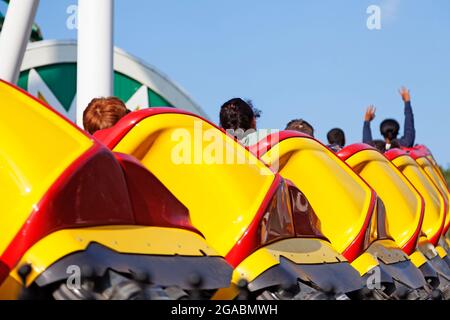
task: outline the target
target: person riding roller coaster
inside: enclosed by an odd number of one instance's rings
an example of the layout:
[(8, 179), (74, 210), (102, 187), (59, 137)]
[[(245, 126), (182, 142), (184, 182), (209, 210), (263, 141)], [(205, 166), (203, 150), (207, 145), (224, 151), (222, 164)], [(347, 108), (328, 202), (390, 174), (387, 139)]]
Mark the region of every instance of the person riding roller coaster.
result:
[[(403, 87), (399, 92), (404, 102), (405, 108), (404, 136), (400, 138), (397, 138), (399, 133), (400, 127), (399, 123), (393, 119), (387, 119), (382, 122), (380, 126), (380, 131), (384, 139), (387, 151), (398, 146), (405, 147), (413, 147), (415, 140), (415, 134), (414, 117), (411, 105), (410, 92), (407, 88)], [(372, 105), (366, 109), (363, 131), (363, 142), (369, 144), (373, 142), (372, 134), (370, 124), (375, 117), (376, 108)]]
[(245, 101), (240, 98), (233, 98), (222, 105), (220, 109), (220, 127), (236, 138), (239, 142), (245, 146), (249, 146), (254, 144), (269, 135), (278, 131), (279, 130), (261, 129), (257, 129), (256, 121), (261, 116), (261, 111), (255, 108), (250, 100)]
[(345, 134), (343, 130), (339, 128), (335, 128), (330, 130), (327, 134), (328, 146), (331, 150), (335, 152), (339, 152), (346, 144)]
[(96, 98), (91, 101), (87, 107), (83, 114), (83, 125), (85, 130), (91, 134), (93, 134), (98, 131), (110, 128), (115, 125), (118, 121), (126, 115), (131, 112), (126, 106), (123, 101), (118, 98), (114, 97), (109, 97), (107, 98)]
[(314, 138), (314, 129), (312, 125), (306, 121), (302, 119), (294, 119), (289, 122), (286, 126), (285, 130), (296, 131), (306, 134)]

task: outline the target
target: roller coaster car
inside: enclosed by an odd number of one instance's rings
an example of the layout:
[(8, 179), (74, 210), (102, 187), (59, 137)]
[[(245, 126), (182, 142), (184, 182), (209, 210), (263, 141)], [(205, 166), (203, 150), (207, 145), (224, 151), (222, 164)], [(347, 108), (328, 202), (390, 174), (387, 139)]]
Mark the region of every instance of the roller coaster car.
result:
[(408, 257), (393, 240), (387, 229), (386, 222), (386, 214), (383, 203), (374, 191), (344, 162), (337, 157), (332, 151), (310, 136), (294, 131), (283, 131), (262, 139), (257, 145), (250, 147), (251, 151), (279, 172), (282, 176), (291, 180), (304, 192), (322, 223), (322, 230), (325, 236), (329, 239), (336, 250), (345, 256), (366, 280), (371, 279), (377, 270), (381, 270), (380, 280), (384, 288), (382, 292), (389, 297), (394, 298), (398, 297), (414, 299), (428, 297), (431, 289), (426, 282), (422, 274), (411, 262)]
[(231, 299), (237, 296), (236, 288), (242, 278), (247, 280), (250, 297), (261, 299), (321, 299), (346, 298), (343, 294), (360, 294), (363, 284), (357, 272), (349, 264), (345, 258), (334, 250), (327, 239), (321, 234), (318, 220), (304, 195), (291, 183), (272, 171), (241, 145), (214, 125), (196, 115), (172, 108), (152, 108), (131, 113), (119, 121), (113, 128), (98, 132), (95, 136), (114, 151), (131, 155), (137, 159), (157, 177), (183, 203), (189, 208), (193, 225), (202, 232), (210, 245), (226, 258), (235, 269), (233, 276), (233, 286), (216, 294), (215, 299)]
[(29, 299), (168, 299), (187, 298), (191, 293), (203, 297), (211, 296), (220, 288), (229, 287), (233, 269), (224, 259), (208, 246), (202, 234), (191, 224), (188, 211), (151, 172), (130, 156), (112, 152), (100, 143), (85, 134), (64, 118), (32, 97), (4, 82), (0, 82), (0, 105), (3, 111), (0, 121), (0, 182), (2, 186), (2, 200), (0, 206), (0, 299), (16, 299), (21, 292)]
[(448, 216), (448, 201), (444, 193), (441, 192), (437, 184), (434, 183), (432, 178), (428, 175), (410, 155), (411, 154), (417, 158), (418, 154), (414, 151), (410, 153), (399, 149), (394, 149), (389, 151), (384, 155), (402, 172), (420, 193), (423, 197), (425, 201), (425, 215), (422, 230), (438, 252), (440, 257), (448, 262), (449, 260), (446, 249), (440, 245), (445, 243), (445, 234), (447, 233), (449, 225), (447, 225), (446, 217)]
[[(425, 215), (425, 202), (423, 197), (403, 173), (379, 151), (365, 144), (356, 144), (347, 147), (340, 151), (339, 156), (344, 160), (365, 180), (371, 185), (383, 201), (386, 208), (389, 231), (395, 241), (421, 270), (427, 279), (436, 286), (440, 283), (436, 278), (436, 270), (439, 277), (442, 291), (447, 292), (449, 271), (446, 264), (437, 253), (434, 246), (430, 241), (436, 241), (440, 228), (439, 221), (437, 226), (430, 222), (433, 218), (431, 212), (424, 226)], [(431, 259), (425, 259), (424, 255), (430, 258), (430, 252), (434, 253)], [(437, 220), (442, 219), (443, 213), (439, 213)], [(423, 226), (425, 231), (421, 232)]]
[(450, 195), (448, 185), (443, 173), (442, 173), (441, 169), (434, 158), (430, 150), (426, 147), (422, 145), (419, 145), (415, 147), (408, 149), (404, 149), (419, 165), (423, 169), (427, 175), (429, 179), (431, 179), (435, 187), (439, 189), (440, 194), (443, 196), (446, 206), (446, 212), (445, 223), (444, 227), (442, 231), (442, 236), (440, 244), (449, 253), (450, 242), (448, 236), (449, 236), (448, 232), (450, 228), (450, 215), (449, 211), (450, 201)]

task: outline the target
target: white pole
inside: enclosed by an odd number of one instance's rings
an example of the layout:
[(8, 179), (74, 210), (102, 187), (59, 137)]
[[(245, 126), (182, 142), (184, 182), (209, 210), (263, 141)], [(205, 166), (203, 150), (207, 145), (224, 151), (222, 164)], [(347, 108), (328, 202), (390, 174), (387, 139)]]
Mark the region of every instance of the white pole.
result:
[(78, 0), (78, 31), (77, 84), (77, 124), (82, 127), (82, 120), (83, 112), (92, 98), (112, 96), (113, 92), (113, 30), (114, 0)]
[(17, 83), (19, 77), (20, 69), (22, 62), (31, 33), (32, 26), (34, 21), (38, 5), (39, 5), (39, 0), (14, 0), (10, 1), (0, 37), (0, 78), (11, 83)]

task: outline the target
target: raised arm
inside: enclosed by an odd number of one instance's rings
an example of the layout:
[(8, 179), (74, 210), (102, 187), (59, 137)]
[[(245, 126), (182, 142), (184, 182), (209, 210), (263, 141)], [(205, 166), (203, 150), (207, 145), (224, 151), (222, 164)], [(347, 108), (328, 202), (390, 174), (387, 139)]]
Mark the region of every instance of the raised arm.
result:
[(413, 147), (415, 142), (415, 132), (414, 117), (411, 105), (410, 91), (406, 87), (402, 87), (399, 92), (401, 96), (405, 106), (404, 112), (405, 112), (404, 132), (404, 136), (401, 138), (399, 140), (400, 145), (407, 147)]
[(372, 141), (373, 141), (371, 129), (370, 124), (372, 122), (375, 117), (376, 108), (372, 105), (370, 105), (367, 109), (365, 115), (363, 129), (363, 143), (368, 143)]

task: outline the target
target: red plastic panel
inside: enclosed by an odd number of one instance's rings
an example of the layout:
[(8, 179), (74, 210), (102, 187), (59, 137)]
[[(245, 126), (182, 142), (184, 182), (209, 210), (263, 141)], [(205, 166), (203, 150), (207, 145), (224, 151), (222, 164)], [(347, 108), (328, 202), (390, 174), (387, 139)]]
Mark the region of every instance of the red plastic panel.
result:
[(307, 198), (290, 180), (286, 180), (289, 190), (289, 194), (292, 206), (292, 212), (295, 229), (295, 233), (297, 237), (312, 237), (319, 238), (324, 240), (329, 241), (322, 233), (321, 228), (321, 222), (314, 211)]
[(342, 254), (348, 261), (352, 262), (366, 250), (370, 244), (369, 241), (370, 232), (371, 228), (370, 223), (372, 219), (372, 215), (374, 214), (375, 205), (377, 201), (377, 196), (374, 190), (372, 190), (371, 202), (368, 213), (365, 219), (363, 226), (358, 234), (351, 244), (346, 248)]
[(425, 202), (422, 196), (420, 196), (421, 198), (421, 207), (420, 220), (416, 230), (409, 240), (405, 244), (402, 249), (406, 254), (411, 255), (415, 250), (417, 246), (418, 242), (419, 239), (422, 232), (422, 228), (425, 212)]
[(416, 160), (417, 159), (431, 155), (431, 153), (429, 149), (426, 146), (422, 145), (418, 145), (411, 148), (402, 148), (402, 149), (410, 154), (412, 158)]
[(396, 149), (387, 150), (389, 151), (385, 152), (385, 156), (386, 156), (388, 160), (392, 161), (399, 157), (404, 155), (408, 155), (409, 154), (405, 151), (401, 149), (395, 148)]
[(272, 198), (277, 191), (280, 184), (282, 180), (281, 176), (277, 174), (269, 190), (259, 208), (257, 213), (247, 229), (241, 238), (234, 246), (229, 252), (226, 257), (227, 262), (231, 264), (233, 267), (237, 267), (241, 262), (259, 247), (260, 243), (260, 238), (258, 237), (260, 225), (261, 221)]
[(10, 268), (5, 264), (1, 261), (0, 262), (0, 284), (2, 284), (8, 276), (10, 272)]
[[(138, 123), (147, 118), (155, 115), (164, 114), (183, 114), (192, 116), (200, 119), (204, 121), (217, 128), (213, 123), (201, 117), (190, 112), (178, 109), (167, 107), (159, 107), (157, 108), (149, 108), (133, 112), (130, 113), (121, 119), (116, 125), (111, 128), (103, 130), (97, 131), (94, 135), (98, 140), (105, 144), (108, 148), (113, 149), (130, 130)], [(218, 129), (223, 131), (222, 129), (218, 128)]]
[(9, 268), (13, 268), (27, 250), (42, 238), (53, 232), (64, 229), (110, 225), (135, 225), (134, 217), (124, 176), (121, 168), (111, 152), (107, 148), (96, 145), (78, 159), (64, 172), (47, 192), (31, 213), (28, 219), (0, 258)]
[(277, 144), (282, 141), (291, 138), (297, 137), (308, 138), (317, 141), (319, 144), (320, 142), (316, 140), (312, 137), (306, 134), (301, 133), (296, 131), (291, 131), (287, 130), (283, 131), (269, 135), (260, 141), (256, 144), (248, 148), (252, 153), (258, 157), (258, 158), (262, 156), (266, 153)]
[[(300, 216), (292, 216), (294, 226), (293, 230), (288, 229), (283, 233), (271, 238), (265, 243), (261, 243), (261, 230), (264, 217), (269, 210), (274, 201), (288, 201), (287, 205), (291, 211), (292, 199), (290, 189), (297, 188), (289, 181), (284, 181), (281, 176), (277, 174), (257, 213), (247, 230), (241, 238), (230, 251), (225, 258), (232, 266), (236, 267), (247, 257), (258, 248), (283, 239), (294, 238), (317, 238), (329, 241), (320, 231), (320, 222), (309, 205), (307, 210), (300, 212), (294, 210), (288, 213), (300, 214)], [(287, 187), (286, 197), (282, 200), (279, 196), (282, 187)], [(306, 197), (303, 197), (302, 201), (307, 201)]]
[(344, 148), (338, 153), (336, 154), (344, 161), (345, 161), (352, 156), (357, 153), (361, 151), (368, 150), (373, 150), (378, 151), (377, 149), (367, 144), (361, 143), (356, 143), (358, 144), (353, 144), (348, 146)]
[[(367, 233), (370, 232), (370, 223), (377, 199), (375, 191), (371, 187), (371, 201), (369, 209), (362, 228), (354, 240), (343, 253), (343, 254), (350, 262), (357, 258), (366, 248), (368, 244), (366, 238)], [(265, 139), (261, 140), (258, 144), (250, 147), (250, 151), (259, 156), (263, 155), (276, 145), (277, 143), (290, 138), (305, 138), (314, 140), (324, 146), (322, 143), (310, 136), (296, 131), (282, 131), (277, 134), (272, 134), (273, 137), (269, 136)], [(344, 160), (356, 153), (365, 150), (376, 150), (376, 149), (366, 144), (354, 144), (342, 149), (339, 154), (334, 154)], [(350, 168), (347, 163), (343, 162)]]
[(115, 153), (116, 158), (120, 163), (124, 171), (132, 205), (134, 212), (136, 224), (141, 225), (178, 228), (184, 228), (202, 235), (199, 231), (192, 226), (189, 215), (189, 211), (156, 177), (134, 158), (126, 154)]

